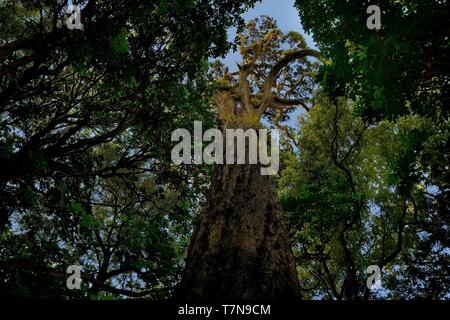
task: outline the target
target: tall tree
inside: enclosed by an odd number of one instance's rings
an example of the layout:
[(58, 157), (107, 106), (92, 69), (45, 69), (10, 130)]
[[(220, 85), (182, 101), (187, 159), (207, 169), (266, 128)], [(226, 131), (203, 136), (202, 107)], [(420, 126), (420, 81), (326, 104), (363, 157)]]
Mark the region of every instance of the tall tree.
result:
[[(277, 201), (273, 177), (261, 175), (260, 165), (226, 165), (218, 164), (215, 168), (204, 208), (200, 214), (189, 246), (185, 272), (179, 297), (195, 300), (254, 299), (299, 299), (299, 282), (290, 244)], [(320, 58), (319, 52), (308, 48), (302, 36), (294, 32), (283, 34), (271, 18), (265, 17), (249, 22), (239, 37), (240, 51), (243, 61), (238, 66), (239, 71), (234, 73), (224, 71), (219, 81), (221, 90), (212, 98), (211, 103), (217, 112), (220, 129), (257, 129), (262, 127), (261, 120), (266, 118), (273, 123), (278, 123), (287, 116), (288, 112), (299, 106), (307, 108), (306, 100), (312, 88), (312, 77), (315, 65), (312, 60)]]

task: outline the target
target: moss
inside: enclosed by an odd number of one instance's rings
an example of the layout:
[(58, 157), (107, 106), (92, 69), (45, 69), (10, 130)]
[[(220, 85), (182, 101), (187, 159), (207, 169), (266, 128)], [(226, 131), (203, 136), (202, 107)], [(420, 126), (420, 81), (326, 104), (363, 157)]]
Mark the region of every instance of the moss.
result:
[(228, 92), (221, 92), (216, 95), (214, 99), (217, 109), (219, 118), (226, 129), (227, 128), (257, 128), (261, 126), (260, 121), (260, 114), (255, 110), (248, 110), (240, 109), (237, 105), (231, 94)]

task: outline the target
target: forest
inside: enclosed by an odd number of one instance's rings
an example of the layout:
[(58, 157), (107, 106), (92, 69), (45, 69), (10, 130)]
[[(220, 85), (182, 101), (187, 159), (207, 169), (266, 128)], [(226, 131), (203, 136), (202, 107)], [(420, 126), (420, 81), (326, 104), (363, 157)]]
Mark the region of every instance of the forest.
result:
[[(256, 0), (0, 0), (0, 296), (42, 300), (107, 300), (140, 299), (155, 301), (446, 300), (450, 297), (450, 3), (440, 0), (291, 0), (301, 30), (284, 30), (270, 14), (246, 18), (245, 13), (261, 4)], [(223, 57), (234, 51), (239, 58), (231, 63)], [(375, 6), (380, 11), (368, 12), (368, 6)], [(283, 3), (288, 0), (262, 0)]]

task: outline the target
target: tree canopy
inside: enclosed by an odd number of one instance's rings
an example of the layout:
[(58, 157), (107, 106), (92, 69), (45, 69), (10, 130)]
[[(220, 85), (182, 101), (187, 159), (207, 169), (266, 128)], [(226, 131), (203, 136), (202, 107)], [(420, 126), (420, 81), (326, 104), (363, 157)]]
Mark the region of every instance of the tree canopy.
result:
[[(187, 297), (234, 298), (361, 300), (376, 299), (448, 299), (450, 295), (450, 135), (449, 110), (450, 82), (450, 6), (443, 0), (368, 1), (350, 0), (295, 0), (302, 25), (313, 37), (319, 49), (315, 51), (297, 31), (283, 32), (272, 17), (263, 16), (244, 23), (243, 15), (258, 0), (90, 0), (72, 1), (81, 8), (82, 31), (66, 26), (68, 1), (0, 0), (0, 295), (38, 299), (107, 299), (140, 298), (158, 300), (174, 298), (177, 289)], [(192, 129), (195, 121), (202, 121), (203, 128), (278, 128), (282, 133), (280, 175), (268, 178), (259, 174), (259, 167), (246, 165), (175, 165), (171, 159), (171, 133), (178, 128)], [(381, 30), (368, 29), (366, 8), (373, 3), (381, 7)], [(242, 57), (235, 73), (216, 60), (235, 47)], [(69, 265), (80, 266), (83, 280), (80, 291), (66, 287)], [(382, 289), (369, 290), (367, 268), (376, 265), (382, 271)], [(235, 40), (227, 39), (232, 26), (238, 30)]]
[[(135, 297), (146, 296), (156, 299), (166, 297), (178, 279), (194, 209), (199, 205), (209, 173), (204, 167), (189, 168), (172, 166), (170, 160), (170, 132), (179, 127), (191, 127), (194, 120), (200, 118), (207, 123), (213, 118), (207, 103), (212, 89), (207, 82), (208, 59), (225, 53), (232, 45), (227, 40), (227, 28), (243, 23), (240, 16), (254, 1), (92, 1), (79, 1), (84, 30), (70, 30), (65, 26), (67, 1), (0, 1), (0, 111), (0, 189), (0, 272), (1, 292), (24, 297), (61, 298), (74, 295), (100, 297), (105, 293)], [(70, 264), (82, 266), (85, 280), (82, 293), (65, 288), (66, 269)]]
[[(322, 69), (320, 80), (326, 91), (335, 96), (347, 95), (357, 102), (357, 113), (370, 120), (387, 118), (392, 119), (399, 115), (408, 114), (411, 110), (420, 114), (442, 119), (448, 118), (450, 58), (449, 28), (448, 19), (450, 8), (445, 1), (423, 0), (393, 1), (389, 0), (371, 1), (352, 0), (348, 1), (330, 0), (316, 2), (305, 0), (295, 0), (305, 30), (312, 32), (324, 56), (333, 62)], [(366, 20), (369, 16), (366, 11), (370, 4), (378, 5), (381, 10), (381, 30), (370, 30), (366, 25)]]
[[(416, 115), (403, 116), (396, 121), (383, 121), (375, 126), (367, 125), (362, 118), (354, 116), (355, 102), (341, 97), (335, 104), (325, 95), (319, 93), (309, 114), (298, 118), (302, 128), (297, 132), (299, 154), (286, 153), (284, 157), (284, 168), (279, 184), (279, 195), (291, 232), (304, 296), (309, 298), (334, 299), (388, 299), (416, 298), (445, 299), (449, 292), (449, 281), (448, 266), (450, 261), (447, 228), (448, 211), (439, 204), (441, 195), (422, 171), (429, 165), (425, 159), (435, 153), (435, 143), (445, 137), (433, 121)], [(398, 172), (399, 166), (403, 166), (412, 145), (419, 140), (427, 146), (422, 159), (414, 159), (409, 174), (416, 177), (407, 185)], [(371, 291), (366, 287), (366, 270), (371, 264), (382, 268), (382, 289)]]

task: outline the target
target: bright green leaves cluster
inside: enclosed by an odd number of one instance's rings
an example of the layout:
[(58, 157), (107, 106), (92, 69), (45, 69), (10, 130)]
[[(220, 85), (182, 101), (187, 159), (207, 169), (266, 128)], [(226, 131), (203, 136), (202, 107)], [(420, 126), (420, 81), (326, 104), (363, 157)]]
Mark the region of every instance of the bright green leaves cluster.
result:
[[(208, 183), (210, 168), (173, 166), (170, 157), (171, 133), (178, 128), (189, 128), (195, 120), (203, 120), (206, 127), (214, 122), (214, 115), (207, 105), (212, 91), (207, 76), (208, 60), (224, 54), (231, 45), (227, 39), (227, 28), (242, 24), (241, 14), (256, 1), (190, 1), (182, 0), (136, 1), (119, 0), (115, 1), (89, 1), (82, 11), (83, 31), (67, 30), (62, 9), (56, 2), (0, 1), (0, 165), (0, 232), (0, 294), (38, 298), (107, 298), (130, 297), (167, 298), (179, 277), (193, 216)], [(67, 266), (78, 265), (96, 281), (85, 281), (81, 291), (71, 291), (66, 288), (64, 276)], [(56, 278), (48, 275), (55, 273), (64, 275)]]
[(408, 113), (407, 100), (411, 109), (421, 114), (434, 117), (438, 112), (448, 115), (448, 95), (450, 86), (448, 80), (449, 69), (448, 58), (450, 54), (448, 22), (450, 8), (445, 1), (380, 1), (376, 3), (381, 9), (381, 14), (382, 30), (369, 30), (366, 26), (366, 9), (371, 3), (355, 0), (347, 1), (331, 0), (316, 2), (304, 0), (297, 0), (296, 4), (303, 24), (306, 30), (312, 32), (323, 54), (332, 60), (332, 65), (323, 70), (320, 80), (328, 93), (337, 96), (347, 95), (359, 103), (357, 110), (360, 115), (370, 119), (392, 118)]
[(128, 43), (129, 31), (124, 28), (123, 27), (119, 34), (112, 38), (111, 42), (111, 46), (114, 52), (118, 54), (120, 54), (125, 53), (129, 51)]
[[(383, 285), (385, 291), (372, 293), (373, 298), (408, 296), (413, 297), (444, 297), (448, 292), (446, 281), (446, 265), (449, 260), (446, 240), (446, 227), (448, 220), (444, 202), (432, 198), (446, 198), (444, 191), (448, 183), (442, 172), (445, 165), (436, 157), (448, 158), (441, 153), (448, 152), (448, 131), (444, 134), (440, 126), (430, 119), (416, 115), (403, 116), (394, 122), (385, 121), (369, 126), (354, 114), (355, 102), (342, 98), (335, 101), (319, 93), (308, 116), (303, 116), (298, 134), (298, 155), (287, 153), (283, 154), (284, 169), (279, 181), (279, 195), (293, 240), (304, 296), (310, 298), (356, 299), (367, 297), (365, 269), (371, 264), (383, 267)], [(418, 289), (408, 277), (432, 286), (433, 291)], [(440, 180), (430, 179), (432, 165), (438, 166)], [(435, 268), (420, 273), (412, 265), (425, 267), (432, 263)], [(436, 251), (427, 259), (423, 259), (425, 252), (433, 247)], [(439, 277), (441, 284), (437, 285), (433, 278)], [(350, 285), (353, 276), (357, 281), (356, 285)]]
[[(336, 198), (325, 198), (323, 203), (317, 200), (317, 206), (323, 206), (324, 224), (341, 221), (332, 218), (344, 209), (343, 222), (356, 209), (360, 208), (359, 221), (346, 231), (344, 239), (348, 237), (353, 260), (325, 255), (306, 255), (302, 265), (317, 282), (310, 283), (312, 287), (318, 284), (326, 289), (310, 291), (322, 297), (328, 295), (340, 298), (368, 297), (361, 272), (370, 264), (384, 264), (387, 295), (393, 298), (406, 297), (422, 297), (441, 298), (448, 295), (449, 231), (448, 199), (449, 128), (448, 124), (450, 87), (448, 58), (450, 54), (448, 21), (450, 6), (444, 1), (380, 1), (376, 3), (381, 9), (382, 30), (369, 30), (366, 26), (366, 10), (370, 3), (358, 1), (341, 1), (329, 0), (317, 2), (296, 0), (303, 27), (312, 33), (321, 51), (332, 62), (322, 66), (317, 77), (322, 90), (329, 100), (318, 103), (321, 111), (317, 116), (313, 108), (308, 124), (301, 129), (299, 163), (293, 167), (289, 164), (286, 172), (297, 176), (290, 179), (288, 175), (282, 177), (282, 197), (292, 202), (291, 192), (297, 200), (294, 207), (299, 215), (308, 215), (318, 211), (305, 205), (323, 196), (322, 185)], [(361, 122), (367, 127), (361, 139), (345, 161), (341, 163), (332, 154), (338, 140), (344, 154), (350, 150), (340, 134), (334, 136), (327, 122), (336, 123), (342, 123), (334, 127), (334, 131), (347, 121), (354, 122), (356, 128)], [(355, 143), (354, 129), (348, 126), (340, 130), (351, 143)], [(343, 101), (351, 101), (351, 109), (341, 108), (348, 115), (332, 114)], [(348, 181), (353, 181), (352, 200), (342, 198), (341, 186), (352, 189)], [(347, 295), (354, 278), (360, 277), (359, 286), (351, 297)], [(296, 187), (289, 186), (302, 185), (301, 190), (308, 190), (308, 201), (304, 202), (305, 192), (296, 194)], [(327, 271), (323, 259), (330, 264)], [(345, 247), (341, 240), (335, 245)], [(316, 266), (319, 259), (322, 270)], [(312, 169), (316, 174), (307, 176)], [(342, 177), (347, 178), (342, 186)], [(354, 264), (358, 267), (355, 275)]]

